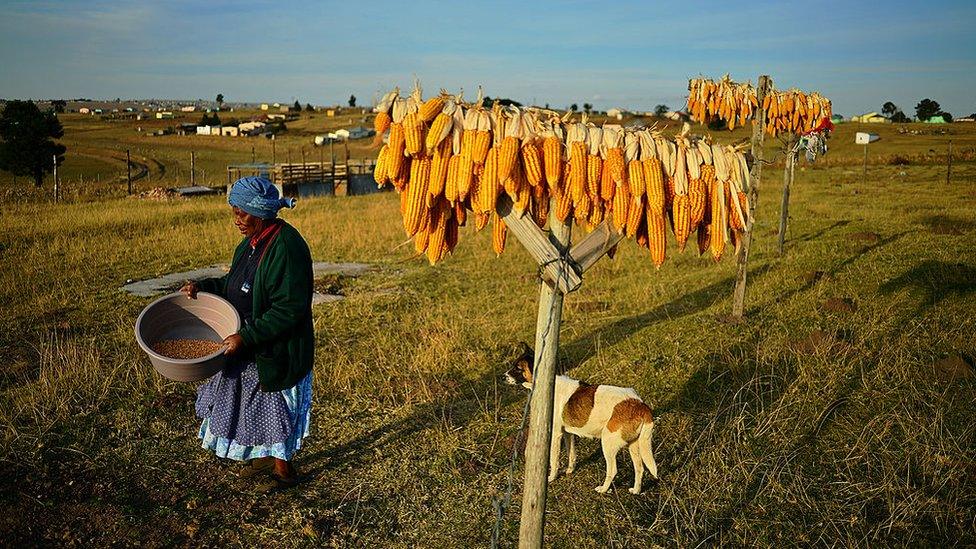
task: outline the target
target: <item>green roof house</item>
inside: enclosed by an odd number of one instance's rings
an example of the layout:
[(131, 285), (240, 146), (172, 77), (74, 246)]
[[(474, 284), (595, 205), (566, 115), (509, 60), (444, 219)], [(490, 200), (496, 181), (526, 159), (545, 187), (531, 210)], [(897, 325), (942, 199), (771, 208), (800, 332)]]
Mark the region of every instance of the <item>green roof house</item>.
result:
[(939, 124), (943, 124), (948, 123), (942, 115), (936, 115), (924, 120), (924, 123)]

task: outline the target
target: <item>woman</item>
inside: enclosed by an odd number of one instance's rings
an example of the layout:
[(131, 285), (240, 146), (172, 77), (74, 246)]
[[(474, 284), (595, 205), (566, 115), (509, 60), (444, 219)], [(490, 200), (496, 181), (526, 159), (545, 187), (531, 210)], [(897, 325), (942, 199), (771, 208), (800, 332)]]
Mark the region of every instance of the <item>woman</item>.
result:
[(276, 216), (281, 207), (294, 207), (294, 199), (281, 199), (273, 184), (264, 177), (245, 177), (234, 183), (228, 198), (236, 226), (244, 237), (235, 252), (230, 270), (225, 276), (186, 283), (180, 290), (192, 299), (199, 290), (224, 296), (234, 305), (241, 318), (241, 329), (223, 340), (228, 366), (197, 389), (196, 414), (203, 420), (198, 434), (203, 448), (213, 451), (220, 457), (248, 462), (239, 475), (249, 477), (267, 473), (271, 478), (260, 485), (262, 490), (294, 486), (299, 479), (291, 460), (309, 430), (314, 336), (311, 311), (313, 278), (309, 247), (297, 230)]

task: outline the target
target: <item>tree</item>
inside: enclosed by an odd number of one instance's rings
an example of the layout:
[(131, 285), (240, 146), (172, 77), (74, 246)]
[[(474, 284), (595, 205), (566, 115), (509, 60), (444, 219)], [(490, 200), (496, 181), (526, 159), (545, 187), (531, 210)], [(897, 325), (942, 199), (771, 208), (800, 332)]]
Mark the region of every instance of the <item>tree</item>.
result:
[(301, 112), (302, 108), (299, 101), (297, 99), (291, 109), (292, 110)]
[(579, 111), (578, 110), (578, 107), (576, 103), (573, 103), (570, 107), (570, 111), (575, 112)]
[(662, 104), (660, 104), (655, 107), (654, 112), (655, 116), (659, 117), (663, 117), (666, 113), (670, 111), (669, 106)]
[(590, 113), (592, 109), (592, 105), (588, 103), (584, 103), (583, 106), (584, 112), (588, 114)]
[(64, 113), (67, 105), (66, 101), (62, 100), (55, 100), (50, 103), (55, 113)]
[(202, 117), (199, 125), (204, 126), (221, 126), (221, 121), (219, 117), (216, 113), (211, 114), (205, 113)]
[(924, 121), (940, 113), (941, 111), (940, 105), (935, 101), (925, 98), (916, 105), (916, 116), (919, 121)]
[(349, 107), (352, 108), (356, 107), (356, 103), (357, 99), (356, 99), (355, 95), (350, 95), (348, 102)]
[(66, 150), (65, 146), (51, 140), (63, 137), (63, 127), (52, 109), (44, 113), (31, 101), (14, 100), (7, 103), (0, 114), (0, 168), (16, 175), (33, 177), (36, 186), (42, 186), (44, 173), (53, 170), (52, 162), (55, 157), (58, 164), (63, 163), (63, 156)]
[(884, 115), (890, 117), (900, 110), (893, 102), (888, 101), (883, 104), (881, 112)]
[(222, 93), (218, 93), (216, 97), (216, 103), (221, 107), (224, 101), (224, 97)]
[(951, 114), (947, 112), (943, 111), (942, 110), (939, 114), (941, 115), (946, 122), (950, 123), (954, 120)]
[(305, 109), (308, 112), (312, 112), (315, 110), (313, 106), (309, 103), (307, 103)]
[(899, 108), (893, 113), (891, 114), (889, 118), (892, 122), (897, 123), (906, 123), (911, 122), (911, 119), (905, 115)]

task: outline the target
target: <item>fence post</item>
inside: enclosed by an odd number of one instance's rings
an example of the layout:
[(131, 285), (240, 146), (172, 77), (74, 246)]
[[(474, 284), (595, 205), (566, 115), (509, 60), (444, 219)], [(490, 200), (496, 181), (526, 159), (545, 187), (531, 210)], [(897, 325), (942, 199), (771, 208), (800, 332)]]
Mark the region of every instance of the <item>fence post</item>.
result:
[(195, 151), (191, 151), (191, 157), (190, 178), (190, 182), (191, 186), (195, 186)]
[(952, 156), (952, 142), (950, 137), (948, 144), (947, 165), (947, 174), (946, 179), (947, 185), (950, 184), (951, 178)]
[[(753, 127), (752, 142), (752, 154), (754, 161), (751, 172), (751, 187), (749, 193), (749, 214), (742, 245), (737, 256), (737, 273), (733, 306), (733, 318), (741, 320), (743, 316), (746, 285), (748, 256), (754, 229), (754, 221), (758, 200), (758, 196), (763, 160), (763, 145), (765, 133), (766, 111), (760, 107)], [(758, 105), (762, 105), (766, 94), (772, 90), (772, 79), (766, 75), (759, 76), (757, 92)]]
[(130, 196), (132, 193), (131, 168), (130, 151), (129, 149), (126, 150), (127, 168), (127, 191)]
[(53, 167), (54, 189), (54, 202), (57, 203), (59, 199), (59, 190), (58, 169), (57, 157), (56, 153), (53, 157)]
[(786, 228), (787, 230), (790, 193), (794, 177), (794, 171), (796, 160), (795, 142), (791, 139), (784, 169), (784, 186), (781, 210), (781, 217), (779, 226), (778, 243), (778, 251), (780, 255), (784, 252), (785, 237)]

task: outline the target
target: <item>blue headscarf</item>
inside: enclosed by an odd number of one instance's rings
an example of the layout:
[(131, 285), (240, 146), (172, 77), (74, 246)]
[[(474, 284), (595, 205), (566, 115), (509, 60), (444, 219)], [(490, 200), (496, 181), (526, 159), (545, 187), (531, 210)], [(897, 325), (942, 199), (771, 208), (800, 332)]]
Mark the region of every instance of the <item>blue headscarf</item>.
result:
[(284, 207), (293, 208), (296, 202), (294, 198), (280, 198), (278, 190), (271, 181), (264, 177), (258, 176), (249, 176), (237, 180), (232, 187), (228, 197), (228, 202), (231, 206), (239, 208), (247, 213), (263, 219), (271, 219), (276, 217), (278, 210)]

